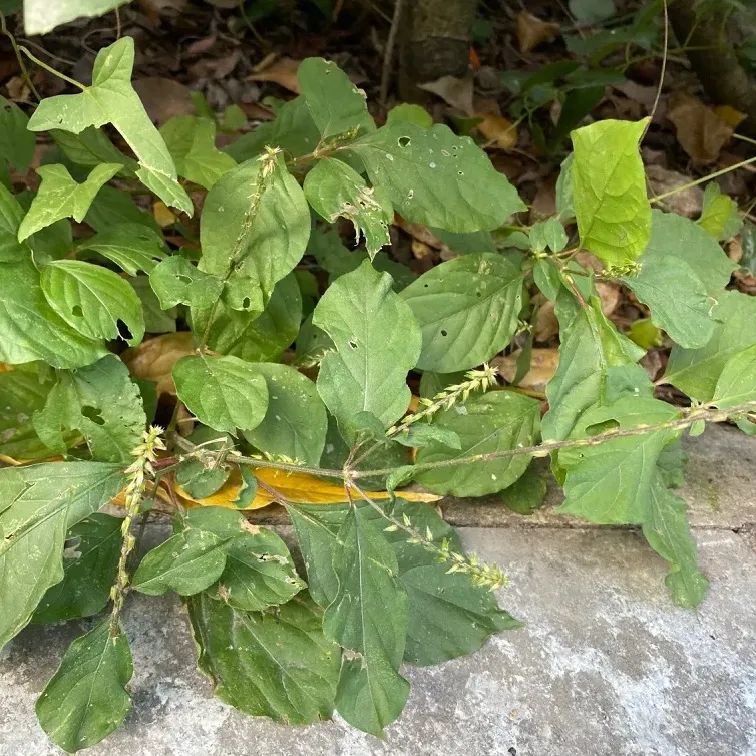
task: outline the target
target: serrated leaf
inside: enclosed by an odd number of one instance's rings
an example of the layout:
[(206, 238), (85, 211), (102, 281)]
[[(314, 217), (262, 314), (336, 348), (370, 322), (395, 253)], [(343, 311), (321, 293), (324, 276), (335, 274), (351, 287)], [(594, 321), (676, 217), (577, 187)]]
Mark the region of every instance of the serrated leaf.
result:
[(45, 266), (40, 273), (41, 288), (50, 306), (69, 325), (86, 337), (92, 339), (117, 339), (120, 335), (117, 321), (122, 320), (130, 331), (130, 338), (124, 339), (131, 345), (139, 344), (144, 334), (144, 321), (140, 301), (128, 283), (114, 272), (103, 267), (76, 260), (56, 260)]
[(166, 247), (162, 237), (149, 227), (138, 223), (117, 223), (110, 227), (85, 240), (78, 247), (79, 252), (86, 251), (96, 252), (117, 265), (130, 276), (136, 276), (138, 271), (151, 272), (157, 263), (165, 258)]
[[(434, 417), (433, 424), (456, 433), (461, 441), (461, 448), (456, 451), (441, 443), (433, 442), (420, 449), (416, 457), (416, 464), (444, 462), (471, 455), (515, 449), (519, 446), (529, 446), (534, 443), (539, 423), (539, 405), (537, 401), (510, 391), (499, 391), (472, 398), (465, 403), (440, 412)], [(414, 478), (431, 492), (461, 496), (480, 496), (496, 492), (512, 484), (525, 471), (531, 456), (524, 454), (515, 454), (507, 457), (461, 465), (451, 465), (423, 471), (419, 470)]]
[(459, 233), (494, 229), (504, 224), (510, 215), (526, 209), (514, 188), (503, 174), (496, 171), (483, 151), (468, 137), (457, 137), (446, 125), (436, 124), (429, 130), (406, 121), (386, 125), (349, 146), (363, 161), (373, 186), (384, 188), (398, 213), (408, 221)]
[(379, 737), (384, 728), (400, 715), (409, 693), (409, 683), (397, 673), (403, 657), (407, 627), (407, 596), (398, 581), (398, 564), (393, 550), (382, 533), (366, 516), (362, 508), (352, 508), (347, 514), (339, 531), (333, 557), (333, 568), (338, 580), (338, 593), (326, 610), (323, 620), (324, 634), (358, 656), (343, 660), (336, 700), (337, 710), (350, 724)]
[(73, 642), (66, 652), (58, 669), (37, 701), (36, 712), (41, 727), (56, 744), (67, 752), (74, 752), (97, 744), (120, 725), (131, 707), (131, 700), (125, 689), (133, 673), (132, 661), (128, 641), (119, 626), (114, 633), (108, 620), (104, 620), (93, 629)]
[(19, 252), (27, 256), (18, 262), (0, 264), (0, 361), (12, 364), (17, 364), (41, 360), (54, 367), (71, 368), (91, 363), (106, 354), (102, 343), (88, 338), (73, 328), (50, 306), (43, 293), (39, 273), (33, 264), (27, 249), (19, 247)]
[(449, 373), (469, 369), (489, 360), (509, 343), (516, 329), (521, 305), (523, 275), (513, 263), (499, 255), (486, 253), (468, 255), (451, 260), (431, 269), (402, 291), (401, 296), (409, 306), (422, 330), (423, 346), (417, 365), (419, 369), (443, 373)]
[(712, 315), (716, 322), (713, 336), (703, 347), (696, 349), (687, 349), (677, 346), (673, 347), (664, 378), (664, 382), (671, 383), (691, 397), (703, 402), (709, 402), (715, 394), (717, 384), (728, 361), (756, 344), (756, 298), (734, 291), (724, 291), (719, 298), (719, 303), (713, 311)]
[(325, 638), (322, 629), (322, 615), (311, 602), (300, 596), (278, 608), (275, 615), (240, 611), (202, 594), (188, 600), (187, 606), (199, 652), (199, 668), (213, 681), (216, 695), (225, 702), (252, 716), (268, 716), (283, 723), (303, 724), (330, 717), (333, 709), (340, 662), (339, 647)]
[(111, 588), (115, 581), (121, 545), (121, 518), (101, 513), (95, 513), (74, 525), (67, 534), (65, 548), (63, 552), (63, 580), (56, 585), (48, 589), (32, 616), (32, 623), (50, 623), (91, 616), (102, 610), (108, 602)]
[(36, 170), (42, 180), (39, 190), (18, 229), (18, 240), (23, 241), (33, 234), (64, 218), (73, 217), (78, 223), (84, 219), (95, 196), (103, 185), (119, 171), (121, 165), (112, 163), (104, 163), (94, 167), (84, 182), (80, 183), (73, 179), (65, 166), (58, 164), (41, 166)]
[(345, 217), (353, 224), (357, 243), (363, 235), (369, 256), (372, 260), (381, 248), (391, 243), (388, 228), (394, 217), (393, 208), (390, 201), (381, 187), (375, 188), (368, 187), (364, 179), (352, 168), (341, 160), (325, 158), (320, 160), (305, 178), (304, 187), (305, 196), (315, 211), (329, 223), (333, 223), (340, 217)]
[(304, 375), (288, 365), (268, 363), (256, 363), (254, 367), (256, 372), (264, 377), (267, 383), (269, 400), (266, 416), (256, 428), (243, 434), (247, 441), (264, 453), (273, 457), (287, 457), (308, 465), (319, 465), (325, 442), (328, 423), (326, 409), (313, 382)]
[(224, 284), (220, 278), (202, 271), (181, 255), (175, 254), (158, 263), (149, 274), (150, 285), (158, 298), (161, 309), (166, 310), (178, 304), (183, 304), (201, 308), (210, 308), (220, 298)]
[(262, 314), (232, 309), (221, 300), (214, 309), (199, 310), (195, 308), (192, 312), (192, 320), (195, 333), (206, 336), (207, 346), (218, 353), (236, 356), (250, 362), (260, 362), (276, 360), (282, 355), (285, 349), (293, 343), (298, 334), (302, 317), (302, 299), (300, 289), (295, 277), (291, 274), (277, 283)]
[(555, 311), (560, 325), (559, 363), (553, 377), (547, 384), (546, 393), (549, 403), (549, 411), (544, 415), (542, 423), (542, 435), (544, 440), (562, 440), (570, 434), (582, 412), (605, 398), (609, 378), (613, 371), (632, 365), (643, 356), (644, 351), (620, 334), (602, 313), (600, 302), (595, 296), (583, 307), (577, 307), (571, 294), (563, 289), (557, 298)]
[(41, 440), (52, 450), (58, 453), (66, 453), (66, 434), (78, 429), (85, 439), (93, 458), (99, 461), (129, 463), (132, 458), (132, 451), (141, 442), (146, 423), (146, 419), (138, 387), (131, 380), (126, 366), (114, 355), (109, 355), (92, 365), (74, 370), (58, 372), (56, 385), (50, 391), (43, 409), (35, 412), (33, 419), (35, 429)]
[(130, 82), (134, 59), (134, 43), (131, 37), (125, 36), (98, 52), (92, 74), (92, 85), (85, 88), (80, 94), (60, 95), (44, 99), (31, 117), (28, 128), (33, 131), (56, 129), (79, 133), (89, 126), (98, 127), (110, 122), (121, 135), (137, 157), (140, 166), (136, 173), (140, 180), (166, 204), (191, 216), (194, 212), (192, 202), (178, 182), (175, 166), (165, 143), (150, 119)]
[(359, 412), (368, 412), (376, 416), (386, 428), (405, 412), (409, 403), (410, 391), (406, 384), (407, 373), (417, 362), (421, 346), (421, 332), (408, 305), (392, 291), (390, 275), (377, 273), (366, 260), (358, 269), (341, 277), (330, 286), (317, 305), (313, 314), (313, 324), (326, 332), (334, 342), (335, 350), (326, 354), (322, 360), (317, 381), (318, 390), (326, 405), (344, 430)]
[(0, 160), (4, 160), (13, 165), (18, 172), (22, 173), (26, 172), (33, 158), (35, 146), (35, 136), (27, 130), (28, 119), (24, 112), (14, 103), (0, 96)]
[(335, 63), (320, 58), (313, 57), (303, 60), (299, 67), (297, 74), (300, 90), (315, 124), (324, 140), (348, 132), (352, 135), (359, 133), (369, 133), (375, 130), (375, 126), (366, 106), (365, 94), (358, 89)]
[(732, 356), (725, 364), (717, 382), (716, 388), (711, 403), (722, 409), (756, 401), (756, 343), (746, 349)]
[[(262, 297), (263, 305), (268, 301), (276, 284), (293, 270), (304, 254), (310, 231), (310, 213), (302, 190), (295, 178), (289, 173), (282, 159), (273, 159), (267, 155), (262, 159), (249, 160), (224, 174), (209, 193), (204, 204), (201, 225), (202, 258), (199, 265), (200, 269), (239, 286), (226, 294), (226, 303), (234, 309), (246, 310)], [(265, 166), (266, 175), (260, 174)]]
[[(55, 383), (51, 370), (40, 370), (34, 365), (0, 373), (0, 455), (19, 461), (27, 461), (50, 456), (51, 450), (39, 439), (32, 422), (34, 412), (43, 408), (48, 395)], [(72, 433), (66, 436), (66, 442), (73, 444), (79, 435)]]
[(638, 145), (649, 118), (637, 122), (610, 120), (600, 121), (572, 132), (574, 157), (571, 168), (574, 207), (582, 246), (610, 265), (621, 265), (632, 262), (638, 258), (648, 243), (651, 232), (651, 208), (646, 194), (645, 175)]
[(268, 390), (265, 378), (255, 370), (254, 365), (232, 356), (216, 357), (204, 355), (191, 355), (179, 359), (174, 366), (172, 373), (178, 397), (202, 423), (216, 430), (235, 434), (237, 429), (248, 430), (256, 428), (264, 419), (268, 404)]
[(228, 154), (218, 149), (215, 143), (216, 126), (214, 121), (189, 115), (175, 116), (162, 125), (159, 130), (174, 161), (178, 174), (210, 190), (222, 175), (236, 166), (236, 161)]
[(73, 525), (99, 509), (118, 493), (121, 486), (123, 466), (96, 462), (56, 463), (0, 469), (0, 593), (3, 597), (3, 610), (0, 614), (0, 648), (26, 625), (48, 588), (58, 583), (63, 577), (62, 557), (66, 533)]

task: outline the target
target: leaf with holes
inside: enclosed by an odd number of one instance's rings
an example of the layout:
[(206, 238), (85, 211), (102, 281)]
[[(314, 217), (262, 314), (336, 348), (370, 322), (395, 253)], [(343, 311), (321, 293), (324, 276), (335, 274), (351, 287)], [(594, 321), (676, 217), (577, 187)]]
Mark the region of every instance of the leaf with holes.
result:
[(448, 261), (430, 270), (401, 292), (401, 296), (410, 308), (421, 328), (423, 336), (423, 346), (417, 365), (419, 369), (444, 373), (449, 373), (469, 369), (489, 360), (508, 345), (516, 329), (522, 302), (523, 275), (513, 262), (496, 254), (472, 254)]
[(256, 428), (264, 419), (268, 404), (268, 390), (265, 378), (255, 370), (255, 365), (232, 356), (218, 357), (203, 355), (193, 355), (180, 358), (174, 366), (172, 373), (178, 397), (199, 420), (215, 430), (235, 434), (237, 429), (248, 430)]
[(210, 308), (220, 298), (224, 285), (222, 279), (200, 270), (188, 260), (180, 255), (175, 254), (160, 262), (149, 274), (150, 286), (158, 298), (161, 309), (166, 310), (178, 304), (183, 304), (201, 308)]
[(43, 100), (32, 115), (28, 127), (32, 131), (59, 129), (77, 134), (90, 126), (98, 127), (110, 122), (124, 139), (139, 160), (139, 167), (136, 173), (140, 180), (166, 204), (191, 216), (194, 212), (192, 202), (178, 182), (173, 160), (161, 136), (151, 121), (130, 82), (134, 59), (134, 40), (130, 37), (124, 37), (98, 52), (92, 74), (92, 84), (78, 94), (54, 96)]

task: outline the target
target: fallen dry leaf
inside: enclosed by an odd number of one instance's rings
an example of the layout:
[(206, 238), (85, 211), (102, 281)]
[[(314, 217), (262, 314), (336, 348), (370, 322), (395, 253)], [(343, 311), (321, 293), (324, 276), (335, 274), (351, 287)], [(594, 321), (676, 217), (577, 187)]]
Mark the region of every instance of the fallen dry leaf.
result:
[(299, 83), (297, 77), (297, 71), (301, 61), (282, 56), (263, 68), (255, 71), (246, 78), (249, 80), (271, 82), (276, 83), (294, 93), (299, 95)]
[[(698, 186), (693, 186), (675, 193), (663, 200), (664, 206), (672, 212), (690, 218), (696, 218), (700, 215), (703, 205), (703, 190)], [(646, 174), (654, 196), (659, 196), (677, 188), (689, 182), (690, 178), (682, 173), (667, 169), (659, 165), (652, 164), (646, 166)]]
[(555, 315), (553, 302), (547, 300), (538, 308), (533, 329), (533, 335), (536, 342), (547, 342), (558, 334), (559, 329), (558, 322)]
[(529, 52), (542, 43), (551, 41), (559, 34), (560, 30), (559, 24), (551, 22), (546, 22), (529, 13), (525, 10), (521, 10), (518, 14), (516, 20), (516, 33), (520, 52), (525, 53)]
[(418, 85), (420, 89), (433, 93), (443, 99), (446, 103), (467, 115), (473, 115), (473, 77), (472, 72), (463, 77), (443, 76), (436, 80)]
[(678, 94), (673, 97), (666, 115), (675, 126), (678, 141), (689, 156), (697, 163), (711, 163), (717, 159), (722, 148), (730, 139), (734, 129), (710, 108), (697, 98), (687, 94)]
[(619, 286), (610, 282), (605, 282), (601, 281), (596, 283), (596, 289), (601, 301), (601, 307), (603, 312), (607, 317), (614, 313), (620, 301), (621, 290)]
[(489, 113), (487, 114), (477, 114), (482, 120), (477, 124), (476, 128), (487, 141), (487, 146), (491, 146), (499, 149), (509, 150), (516, 146), (518, 139), (517, 127), (511, 121), (500, 115)]
[[(271, 468), (259, 468), (254, 471), (258, 481), (274, 489), (287, 501), (306, 504), (333, 504), (349, 501), (346, 490), (342, 485), (326, 482), (310, 474), (283, 471)], [(176, 485), (174, 490), (185, 505), (218, 506), (233, 508), (243, 484), (239, 468), (235, 467), (224, 486), (212, 496), (201, 499), (192, 498), (181, 486)], [(276, 498), (259, 486), (254, 501), (245, 509), (259, 509), (276, 502)], [(440, 496), (420, 492), (402, 491), (397, 494), (407, 501), (432, 502), (439, 500)], [(378, 500), (391, 498), (391, 494), (385, 491), (366, 491), (369, 498)]]
[(194, 114), (195, 110), (190, 91), (188, 87), (172, 79), (161, 77), (146, 77), (133, 80), (133, 85), (152, 121), (162, 125), (173, 116)]
[[(531, 363), (529, 370), (518, 385), (519, 387), (542, 393), (545, 389), (547, 383), (553, 376), (558, 364), (558, 350), (554, 348), (532, 348)], [(493, 366), (497, 367), (502, 377), (511, 382), (515, 378), (517, 361), (522, 350), (517, 350), (508, 355), (494, 358), (491, 362)]]
[(145, 341), (136, 347), (127, 350), (120, 356), (133, 376), (137, 378), (157, 382), (157, 394), (176, 394), (171, 373), (174, 364), (179, 358), (194, 353), (192, 333), (187, 332), (178, 332), (160, 335)]
[(719, 105), (714, 107), (714, 111), (718, 117), (734, 129), (736, 129), (741, 122), (747, 118), (747, 115), (729, 105)]

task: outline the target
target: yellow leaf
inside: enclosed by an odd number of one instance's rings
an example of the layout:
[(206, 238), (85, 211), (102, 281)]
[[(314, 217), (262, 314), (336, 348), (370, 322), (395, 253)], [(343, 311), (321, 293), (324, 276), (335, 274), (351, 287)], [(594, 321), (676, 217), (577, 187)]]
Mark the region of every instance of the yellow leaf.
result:
[[(326, 482), (310, 474), (284, 471), (270, 468), (259, 468), (254, 471), (258, 481), (279, 492), (287, 501), (306, 504), (327, 504), (342, 503), (348, 501), (346, 490), (342, 485)], [(176, 485), (174, 490), (185, 505), (218, 506), (233, 508), (243, 484), (241, 474), (237, 466), (232, 472), (224, 486), (214, 494), (203, 499), (196, 499), (180, 486)], [(276, 498), (259, 486), (255, 500), (245, 509), (259, 509), (276, 502)], [(440, 497), (432, 494), (405, 491), (398, 493), (404, 500), (427, 502), (437, 501)], [(385, 491), (367, 491), (367, 495), (372, 499), (388, 499), (392, 495)]]
[(161, 201), (155, 201), (153, 204), (153, 216), (155, 220), (162, 229), (173, 225), (177, 219), (176, 215)]
[(500, 115), (489, 113), (487, 114), (478, 114), (483, 119), (475, 126), (478, 130), (488, 142), (490, 146), (505, 150), (509, 150), (516, 146), (518, 138), (516, 125)]

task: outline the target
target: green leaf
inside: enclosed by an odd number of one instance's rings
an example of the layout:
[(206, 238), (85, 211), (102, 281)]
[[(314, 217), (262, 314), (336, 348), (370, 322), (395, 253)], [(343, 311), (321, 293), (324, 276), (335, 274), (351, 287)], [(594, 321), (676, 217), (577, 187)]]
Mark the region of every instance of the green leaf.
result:
[(737, 203), (727, 195), (723, 195), (718, 183), (712, 181), (707, 184), (704, 194), (702, 212), (697, 224), (717, 241), (728, 241), (740, 232), (743, 225), (743, 221), (740, 216)]
[[(275, 285), (293, 270), (304, 254), (310, 231), (310, 213), (302, 190), (295, 178), (289, 173), (282, 158), (273, 163), (269, 155), (261, 159), (247, 161), (228, 172), (213, 186), (205, 201), (201, 224), (202, 256), (199, 269), (225, 279), (238, 288), (238, 294), (227, 293), (226, 303), (234, 309), (246, 310), (262, 297), (263, 305), (270, 298)], [(261, 172), (265, 165), (267, 174)]]
[(224, 601), (234, 608), (244, 611), (261, 611), (269, 607), (285, 604), (306, 586), (297, 574), (288, 548), (282, 539), (271, 530), (250, 525), (247, 533), (235, 538), (225, 545), (226, 564), (219, 581), (208, 593), (211, 597)]
[(278, 359), (287, 347), (293, 343), (298, 334), (302, 317), (302, 299), (299, 286), (293, 274), (277, 283), (263, 313), (239, 311), (228, 306), (221, 300), (214, 309), (192, 310), (192, 317), (194, 332), (205, 336), (209, 348), (219, 353), (235, 356), (251, 362), (269, 361)]
[(191, 355), (182, 358), (175, 363), (172, 373), (179, 398), (202, 423), (216, 430), (235, 434), (237, 429), (250, 430), (257, 427), (264, 419), (268, 404), (268, 390), (265, 378), (256, 370), (254, 365), (232, 356), (216, 357), (204, 355)]
[(731, 358), (756, 344), (756, 298), (734, 291), (726, 291), (719, 296), (719, 303), (712, 313), (716, 323), (713, 336), (703, 347), (696, 349), (687, 349), (677, 346), (673, 347), (664, 378), (665, 382), (671, 383), (694, 399), (703, 402), (709, 402), (715, 394), (716, 387), (726, 365)]
[(61, 582), (47, 590), (32, 617), (32, 623), (50, 623), (91, 616), (101, 611), (108, 602), (111, 588), (115, 581), (121, 545), (122, 518), (100, 513), (95, 513), (74, 525), (68, 532), (63, 557), (64, 576)]
[(89, 339), (70, 326), (47, 302), (40, 284), (40, 276), (29, 256), (15, 263), (0, 263), (0, 361), (15, 365), (40, 359), (53, 367), (70, 368), (91, 363), (107, 353), (101, 342)]
[(115, 339), (119, 337), (118, 320), (124, 321), (130, 333), (130, 338), (124, 339), (132, 346), (140, 343), (144, 334), (144, 321), (140, 301), (128, 283), (114, 272), (103, 267), (76, 260), (55, 260), (42, 269), (40, 276), (42, 290), (49, 304), (61, 318), (83, 335), (91, 339)]
[(95, 252), (114, 263), (130, 276), (136, 276), (138, 271), (151, 272), (157, 263), (165, 258), (166, 248), (162, 236), (150, 228), (140, 223), (117, 223), (87, 239), (77, 247), (79, 252), (86, 251)]
[(221, 577), (226, 566), (226, 547), (229, 542), (245, 533), (245, 521), (240, 512), (218, 507), (204, 507), (197, 509), (189, 510), (177, 525), (177, 532), (162, 543), (148, 552), (141, 561), (131, 581), (133, 589), (148, 595), (161, 595), (171, 590), (183, 596), (193, 595), (207, 589)]
[(547, 492), (547, 484), (545, 479), (531, 464), (520, 478), (502, 492), (502, 500), (508, 509), (522, 515), (530, 515), (542, 506)]
[(17, 238), (18, 228), (23, 218), (24, 212), (17, 199), (9, 191), (0, 180), (0, 263), (21, 261), (29, 256), (28, 246), (19, 244)]
[(178, 174), (210, 190), (222, 175), (236, 166), (236, 161), (228, 154), (219, 150), (215, 143), (216, 126), (214, 121), (189, 115), (172, 117), (158, 129), (174, 161)]
[[(0, 454), (21, 461), (27, 461), (50, 456), (51, 451), (39, 438), (31, 421), (34, 412), (42, 409), (50, 391), (55, 384), (51, 370), (39, 369), (37, 365), (31, 365), (0, 373), (0, 438)], [(78, 434), (69, 434), (66, 438), (66, 443), (73, 443)]]
[(295, 369), (287, 365), (268, 363), (256, 363), (253, 369), (267, 381), (269, 401), (266, 416), (254, 430), (243, 432), (246, 440), (268, 456), (289, 458), (307, 465), (318, 466), (325, 444), (328, 422), (326, 410), (313, 382)]
[(62, 454), (66, 452), (66, 434), (77, 429), (85, 438), (93, 459), (106, 462), (120, 462), (127, 465), (132, 460), (134, 448), (141, 442), (146, 424), (146, 419), (138, 387), (132, 382), (127, 367), (114, 355), (109, 355), (92, 365), (74, 370), (58, 372), (57, 382), (48, 395), (44, 408), (34, 414), (33, 420), (36, 431), (42, 441), (52, 450)]
[(3, 598), (3, 610), (0, 614), (0, 649), (26, 625), (46, 591), (64, 577), (62, 559), (66, 533), (75, 524), (97, 510), (112, 499), (121, 488), (122, 466), (96, 462), (56, 463), (0, 469), (0, 594)]
[(301, 92), (314, 122), (324, 140), (348, 132), (350, 136), (360, 133), (369, 133), (375, 130), (375, 126), (366, 106), (365, 94), (354, 85), (343, 71), (334, 63), (320, 58), (313, 57), (303, 60), (299, 67), (297, 76)]
[(717, 382), (716, 387), (711, 403), (722, 409), (756, 401), (756, 343), (746, 349), (732, 356), (725, 364)]
[(159, 227), (151, 214), (140, 209), (130, 195), (114, 187), (105, 184), (96, 196), (84, 221), (95, 230), (100, 233), (107, 231), (119, 224), (128, 223), (141, 224), (159, 233)]
[(160, 304), (150, 285), (148, 276), (138, 275), (128, 281), (140, 300), (145, 324), (145, 331), (154, 334), (176, 332), (176, 324), (177, 312), (175, 308), (165, 311), (160, 308)]
[(104, 163), (94, 167), (87, 178), (82, 184), (73, 179), (65, 166), (58, 164), (41, 166), (36, 170), (42, 180), (38, 192), (31, 205), (18, 230), (18, 240), (23, 241), (33, 234), (64, 218), (73, 217), (78, 223), (84, 219), (95, 196), (103, 185), (119, 171), (121, 165), (112, 163)]
[[(456, 432), (461, 442), (461, 449), (454, 450), (438, 442), (432, 442), (417, 452), (416, 464), (451, 462), (459, 457), (511, 450), (534, 443), (539, 423), (539, 405), (537, 401), (510, 391), (499, 391), (472, 398), (465, 403), (440, 412), (434, 417), (433, 425)], [(424, 487), (435, 493), (463, 496), (481, 496), (499, 491), (510, 485), (523, 474), (531, 458), (525, 454), (514, 454), (492, 460), (445, 466), (418, 472), (415, 477)]]
[(575, 310), (575, 302), (571, 294), (564, 289), (557, 298), (555, 311), (560, 325), (559, 363), (554, 375), (545, 388), (550, 408), (542, 420), (542, 435), (544, 440), (563, 440), (570, 434), (582, 412), (591, 406), (603, 400), (606, 394), (607, 383), (613, 371), (632, 365), (643, 356), (644, 351), (620, 334), (602, 313), (599, 299), (594, 297), (586, 305)]
[(388, 112), (386, 122), (390, 124), (401, 122), (408, 122), (424, 128), (430, 128), (433, 124), (433, 119), (426, 109), (419, 105), (408, 103), (401, 103), (391, 108)]
[(616, 11), (614, 0), (570, 0), (569, 5), (570, 10), (580, 24), (593, 24), (604, 21), (612, 16)]
[(330, 717), (333, 710), (340, 660), (339, 647), (323, 636), (321, 614), (311, 602), (299, 597), (278, 608), (275, 614), (245, 612), (201, 594), (188, 600), (187, 605), (199, 654), (199, 667), (213, 682), (216, 695), (223, 701), (252, 716), (268, 716), (283, 723), (304, 724)]
[(417, 362), (421, 346), (421, 332), (409, 307), (392, 289), (390, 275), (377, 273), (366, 260), (358, 269), (339, 278), (330, 286), (317, 305), (313, 314), (313, 324), (326, 332), (334, 342), (335, 350), (326, 354), (322, 360), (317, 381), (318, 390), (326, 405), (344, 430), (359, 412), (370, 412), (387, 428), (406, 411), (411, 396), (406, 383), (407, 373)]
[(431, 424), (421, 422), (410, 425), (407, 430), (392, 436), (396, 442), (409, 447), (420, 448), (427, 446), (431, 443), (436, 442), (452, 449), (461, 449), (461, 442), (458, 435), (454, 432), (448, 429)]
[(81, 16), (100, 16), (128, 1), (126, 0), (58, 0), (53, 7), (44, 0), (24, 0), (24, 27), (26, 34), (31, 35), (43, 34), (50, 31), (55, 27), (73, 20)]
[(418, 369), (447, 373), (468, 369), (489, 360), (509, 344), (516, 329), (521, 306), (523, 275), (514, 264), (500, 255), (485, 253), (468, 255), (451, 260), (431, 269), (402, 291), (401, 296), (409, 306), (422, 331), (423, 345), (417, 364)]
[(4, 160), (13, 165), (19, 173), (26, 173), (34, 155), (35, 143), (35, 136), (27, 130), (28, 118), (18, 106), (0, 95), (0, 161)]
[(193, 459), (183, 459), (176, 468), (175, 481), (194, 498), (206, 498), (217, 492), (226, 482), (230, 476), (231, 470), (226, 466), (206, 467), (201, 461)]
[(134, 59), (134, 40), (130, 37), (123, 37), (97, 53), (92, 74), (92, 85), (87, 87), (79, 94), (57, 96), (44, 99), (31, 117), (28, 128), (33, 131), (60, 129), (77, 134), (90, 126), (98, 127), (110, 122), (136, 155), (140, 166), (136, 173), (140, 180), (166, 204), (191, 216), (194, 212), (192, 202), (178, 182), (174, 163), (162, 138), (150, 119), (130, 82)]
[(696, 545), (690, 533), (686, 515), (687, 509), (685, 501), (671, 492), (658, 480), (650, 487), (649, 514), (643, 525), (643, 534), (653, 549), (670, 563), (670, 570), (665, 581), (675, 603), (685, 608), (696, 608), (707, 595), (709, 585), (708, 581), (698, 567)]
[(610, 120), (600, 121), (572, 132), (574, 155), (572, 166), (573, 200), (582, 246), (610, 265), (621, 265), (632, 262), (638, 258), (648, 243), (651, 232), (651, 209), (646, 193), (645, 174), (638, 146), (649, 118), (637, 122)]
[[(647, 520), (650, 492), (657, 477), (657, 463), (663, 450), (676, 436), (678, 432), (667, 429), (653, 430), (646, 434), (607, 440), (598, 445), (563, 449), (558, 452), (559, 465), (566, 471), (564, 486), (565, 500), (559, 510), (603, 524), (641, 523)], [(655, 399), (629, 397), (622, 398), (608, 406), (591, 408), (582, 415), (573, 437), (585, 437), (591, 435), (591, 429), (603, 430), (607, 424), (620, 430), (627, 430), (640, 424), (657, 425), (680, 417), (677, 408)]]
[(393, 550), (379, 529), (366, 516), (362, 508), (353, 508), (347, 514), (338, 535), (338, 543), (333, 554), (333, 567), (338, 579), (338, 593), (325, 612), (323, 626), (325, 635), (353, 653), (355, 658), (344, 658), (336, 700), (337, 711), (352, 725), (377, 736), (401, 713), (409, 693), (409, 683), (397, 673), (404, 654), (407, 624), (407, 596), (397, 580), (398, 564)]
[(69, 753), (95, 745), (112, 732), (122, 723), (131, 706), (131, 700), (125, 688), (133, 673), (132, 660), (127, 638), (118, 627), (115, 635), (111, 632), (110, 621), (106, 619), (72, 643), (66, 652), (58, 669), (37, 701), (36, 712), (41, 727), (58, 746)]
[(94, 127), (88, 127), (79, 133), (75, 134), (62, 130), (54, 129), (49, 132), (55, 143), (68, 160), (78, 165), (93, 167), (102, 163), (119, 163), (122, 167), (119, 174), (131, 176), (135, 173), (137, 166), (136, 162), (122, 153), (112, 143), (102, 130)]
[(547, 248), (553, 253), (559, 253), (565, 248), (569, 240), (562, 224), (557, 218), (551, 217), (545, 221), (534, 224), (531, 228), (528, 235), (532, 251), (538, 252), (544, 252)]
[(219, 278), (211, 274), (204, 273), (183, 256), (175, 253), (158, 264), (149, 274), (150, 285), (158, 298), (161, 309), (166, 310), (178, 304), (190, 305), (200, 308), (210, 308), (220, 297), (225, 283)]
[(304, 187), (305, 196), (315, 211), (329, 223), (334, 223), (341, 215), (353, 223), (357, 244), (363, 235), (371, 261), (381, 248), (391, 243), (388, 227), (393, 221), (394, 212), (390, 201), (380, 186), (376, 189), (368, 187), (364, 179), (352, 168), (341, 160), (326, 158), (320, 160), (305, 178)]
[(459, 233), (494, 229), (504, 224), (510, 215), (525, 209), (514, 188), (504, 175), (495, 170), (485, 154), (469, 137), (457, 137), (446, 125), (435, 124), (430, 130), (405, 121), (386, 125), (349, 146), (363, 161), (374, 187), (384, 187), (397, 212), (408, 221)]

